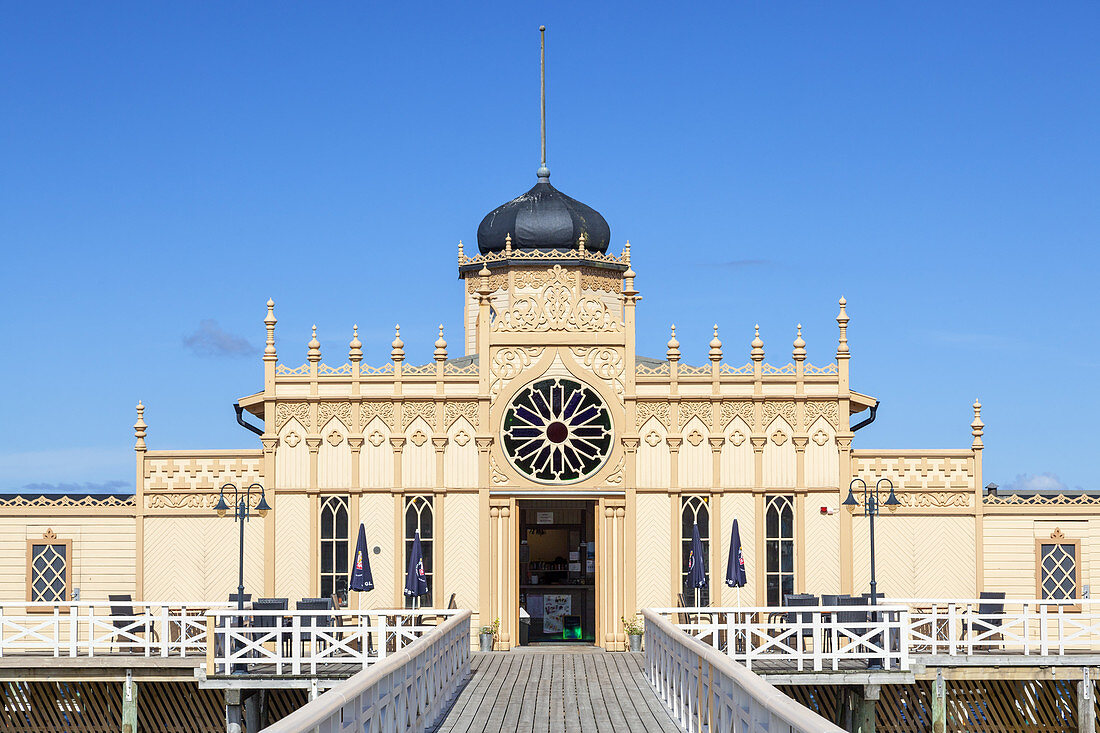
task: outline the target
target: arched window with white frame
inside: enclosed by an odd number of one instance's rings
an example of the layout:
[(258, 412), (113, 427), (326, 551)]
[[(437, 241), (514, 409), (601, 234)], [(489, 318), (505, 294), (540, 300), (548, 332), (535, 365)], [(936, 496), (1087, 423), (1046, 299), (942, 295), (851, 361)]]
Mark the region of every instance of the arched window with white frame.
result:
[[(407, 569), (416, 534), (419, 530), (424, 570), (428, 589), (428, 593), (416, 599), (416, 606), (431, 606), (434, 589), (434, 511), (433, 495), (405, 495), (405, 529), (404, 542), (405, 548), (403, 569)], [(414, 599), (405, 595), (405, 607), (414, 607)]]
[[(713, 581), (709, 574), (710, 544), (710, 497), (703, 495), (681, 495), (681, 587), (683, 591), (685, 603), (691, 605), (709, 606), (711, 594), (710, 585)], [(708, 587), (696, 589), (691, 585), (689, 559), (692, 550), (693, 528), (694, 524), (698, 524), (701, 543), (703, 551), (703, 567), (708, 570)]]

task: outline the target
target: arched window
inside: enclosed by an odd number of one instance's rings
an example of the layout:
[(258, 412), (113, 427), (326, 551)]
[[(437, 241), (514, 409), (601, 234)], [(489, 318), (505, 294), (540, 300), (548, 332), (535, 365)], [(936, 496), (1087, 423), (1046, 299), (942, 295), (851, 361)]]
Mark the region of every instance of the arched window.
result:
[[(713, 581), (709, 574), (710, 544), (710, 528), (709, 497), (700, 495), (681, 495), (681, 518), (682, 522), (681, 543), (681, 581), (685, 602), (689, 605), (695, 605), (698, 598), (698, 605), (707, 606), (710, 601), (710, 586)], [(697, 589), (690, 584), (689, 557), (692, 549), (693, 529), (694, 524), (698, 524), (703, 553), (703, 567), (708, 570), (708, 587)]]
[(342, 604), (347, 602), (349, 543), (349, 497), (335, 495), (325, 497), (322, 502), (320, 516), (320, 575), (319, 596), (327, 598), (337, 594)]
[(765, 498), (766, 552), (766, 585), (767, 605), (778, 606), (783, 604), (785, 595), (794, 593), (794, 541), (793, 498), (785, 495), (770, 495)]
[[(416, 533), (420, 533), (424, 570), (428, 588), (428, 594), (419, 597), (417, 605), (422, 607), (431, 605), (434, 589), (434, 512), (433, 497), (429, 495), (406, 495), (405, 500), (405, 548), (403, 570), (407, 569)], [(405, 607), (412, 607), (414, 599), (405, 595)]]

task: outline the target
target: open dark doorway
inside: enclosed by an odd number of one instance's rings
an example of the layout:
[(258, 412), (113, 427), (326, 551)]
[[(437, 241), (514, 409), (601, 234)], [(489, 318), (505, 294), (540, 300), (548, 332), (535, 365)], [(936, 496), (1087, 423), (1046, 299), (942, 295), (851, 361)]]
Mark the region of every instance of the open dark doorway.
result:
[(519, 552), (520, 644), (572, 643), (595, 643), (595, 501), (575, 500), (519, 500)]

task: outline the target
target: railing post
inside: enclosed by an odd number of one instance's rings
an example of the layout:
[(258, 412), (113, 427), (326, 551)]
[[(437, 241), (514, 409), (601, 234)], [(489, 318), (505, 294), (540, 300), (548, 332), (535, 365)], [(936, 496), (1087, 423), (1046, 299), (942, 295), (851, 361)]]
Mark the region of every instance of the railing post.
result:
[(88, 609), (88, 657), (94, 657), (95, 637), (95, 607), (89, 604)]
[(899, 650), (900, 654), (899, 667), (901, 671), (908, 671), (910, 663), (910, 659), (909, 655), (911, 639), (911, 620), (909, 608), (905, 607), (900, 613)]
[(948, 604), (949, 627), (949, 638), (950, 642), (949, 651), (949, 655), (956, 656), (958, 651), (958, 638), (960, 629), (958, 628), (957, 609), (956, 603), (952, 602)]
[(53, 655), (55, 658), (60, 656), (60, 606), (55, 604), (53, 607)]
[(301, 616), (296, 612), (292, 617), (292, 637), (291, 664), (292, 674), (296, 675), (301, 674)]
[(215, 661), (216, 639), (216, 617), (211, 610), (206, 613), (206, 656), (207, 676), (214, 676), (216, 673)]
[(0, 658), (4, 657), (4, 650), (5, 644), (4, 637), (4, 633), (6, 625), (6, 621), (3, 607), (0, 605)]
[(161, 605), (161, 627), (160, 634), (161, 656), (166, 659), (169, 655), (169, 618), (167, 605)]
[(69, 657), (77, 657), (77, 647), (79, 628), (78, 606), (70, 606), (69, 641)]
[(366, 668), (369, 664), (369, 655), (368, 650), (369, 632), (370, 628), (369, 623), (369, 616), (365, 613), (360, 613), (358, 619), (359, 623), (360, 647), (360, 655), (363, 668)]
[(388, 643), (387, 636), (387, 625), (385, 615), (380, 615), (377, 617), (379, 628), (379, 636), (378, 655), (379, 659), (384, 659), (386, 656)]

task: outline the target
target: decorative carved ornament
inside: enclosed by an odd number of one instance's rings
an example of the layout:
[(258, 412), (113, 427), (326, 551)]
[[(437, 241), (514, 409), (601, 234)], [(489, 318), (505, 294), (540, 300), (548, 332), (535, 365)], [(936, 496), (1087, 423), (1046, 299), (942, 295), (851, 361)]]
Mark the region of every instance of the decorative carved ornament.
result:
[(1065, 535), (1060, 528), (1056, 527), (1054, 531), (1050, 534), (1050, 538), (1056, 540), (1061, 540), (1065, 539)]
[(309, 405), (303, 402), (293, 403), (284, 402), (276, 404), (276, 431), (281, 430), (284, 425), (292, 418), (296, 418), (302, 426), (307, 429), (310, 427), (309, 410)]
[(788, 437), (786, 433), (779, 428), (772, 433), (771, 438), (772, 442), (776, 445), (779, 446), (783, 445), (786, 441)]
[(543, 349), (536, 347), (517, 347), (500, 349), (495, 352), (490, 367), (490, 396), (495, 399), (506, 385), (515, 378), (535, 360), (541, 355)]
[(776, 416), (782, 416), (790, 426), (794, 426), (796, 422), (795, 419), (795, 403), (791, 401), (770, 400), (763, 402), (763, 426), (770, 425)]
[(636, 423), (638, 428), (641, 428), (649, 418), (654, 417), (667, 429), (670, 427), (671, 420), (670, 415), (670, 407), (667, 402), (659, 401), (640, 401), (636, 403)]
[(687, 437), (688, 442), (695, 447), (699, 446), (703, 442), (704, 436), (697, 430), (693, 430)]
[(46, 532), (43, 535), (43, 539), (48, 540), (53, 540), (57, 539), (57, 535), (51, 528), (47, 528)]
[(301, 437), (296, 432), (292, 431), (288, 433), (283, 442), (287, 446), (292, 449), (301, 443)]
[(733, 446), (738, 447), (742, 445), (746, 441), (746, 436), (739, 430), (735, 430), (729, 437), (729, 441)]
[(385, 440), (385, 435), (376, 429), (367, 436), (367, 440), (376, 447), (380, 446)]
[(626, 363), (617, 349), (605, 347), (592, 347), (590, 348), (573, 348), (572, 353), (578, 360), (596, 376), (605, 381), (613, 391), (621, 403), (625, 403), (625, 388), (622, 381), (622, 376)]
[(805, 402), (805, 423), (804, 428), (808, 429), (820, 417), (824, 417), (835, 429), (839, 429), (839, 412), (838, 403), (834, 401), (826, 401), (813, 400)]
[(391, 430), (395, 428), (395, 412), (393, 403), (388, 401), (366, 401), (361, 403), (360, 410), (360, 425), (365, 426), (376, 417), (380, 418)]
[(547, 282), (537, 293), (530, 295), (516, 295), (504, 310), (498, 313), (493, 323), (493, 330), (499, 332), (518, 332), (569, 331), (598, 332), (619, 331), (622, 327), (616, 316), (601, 299), (583, 293), (571, 273), (558, 265), (553, 265)]
[(351, 429), (353, 426), (351, 406), (350, 402), (321, 402), (318, 406), (318, 419), (320, 427), (326, 425), (331, 418), (335, 416), (341, 421), (346, 428)]
[(499, 485), (508, 483), (508, 477), (500, 471), (494, 457), (490, 453), (489, 461), (490, 471), (492, 483)]
[(416, 430), (410, 437), (410, 439), (415, 446), (418, 447), (422, 446), (427, 441), (428, 437), (420, 430)]
[(721, 403), (720, 416), (721, 427), (725, 429), (736, 417), (740, 416), (747, 426), (752, 427), (753, 423), (753, 407), (751, 402), (746, 400), (739, 401), (724, 401)]
[(623, 455), (617, 465), (614, 471), (606, 478), (605, 483), (614, 486), (618, 486), (622, 484), (624, 480), (625, 464), (625, 455)]
[(662, 440), (661, 436), (655, 430), (650, 430), (644, 437), (645, 442), (652, 447), (656, 447)]
[(812, 435), (812, 440), (819, 446), (824, 446), (828, 442), (829, 438), (828, 434), (820, 428)]
[(119, 496), (111, 495), (100, 497), (87, 496), (76, 498), (64, 495), (57, 496), (42, 496), (31, 499), (21, 496), (16, 496), (5, 498), (0, 498), (0, 508), (100, 508), (133, 507), (135, 502), (134, 495), (125, 495)]
[(417, 417), (421, 417), (429, 426), (434, 426), (436, 410), (434, 401), (405, 401), (402, 407), (402, 414), (403, 426), (407, 429), (414, 421)]
[(333, 447), (337, 446), (343, 441), (343, 436), (339, 432), (334, 429), (330, 432), (326, 438), (327, 442)]
[(682, 401), (679, 403), (678, 414), (679, 428), (681, 431), (692, 418), (699, 418), (709, 430), (711, 419), (711, 403), (708, 401)]
[(463, 447), (468, 444), (471, 438), (469, 434), (464, 430), (460, 429), (454, 436), (454, 441), (459, 447)]
[(1100, 495), (1094, 494), (1082, 494), (1069, 496), (1062, 494), (1047, 496), (1037, 494), (1029, 495), (1010, 494), (1010, 495), (987, 496), (983, 497), (983, 503), (993, 505), (1024, 505), (1041, 506), (1060, 505), (1065, 506), (1082, 505), (1095, 506), (1100, 505)]
[(445, 404), (444, 415), (444, 422), (447, 427), (451, 426), (459, 417), (464, 417), (476, 430), (479, 426), (478, 415), (478, 402), (473, 400), (466, 401), (450, 401)]

